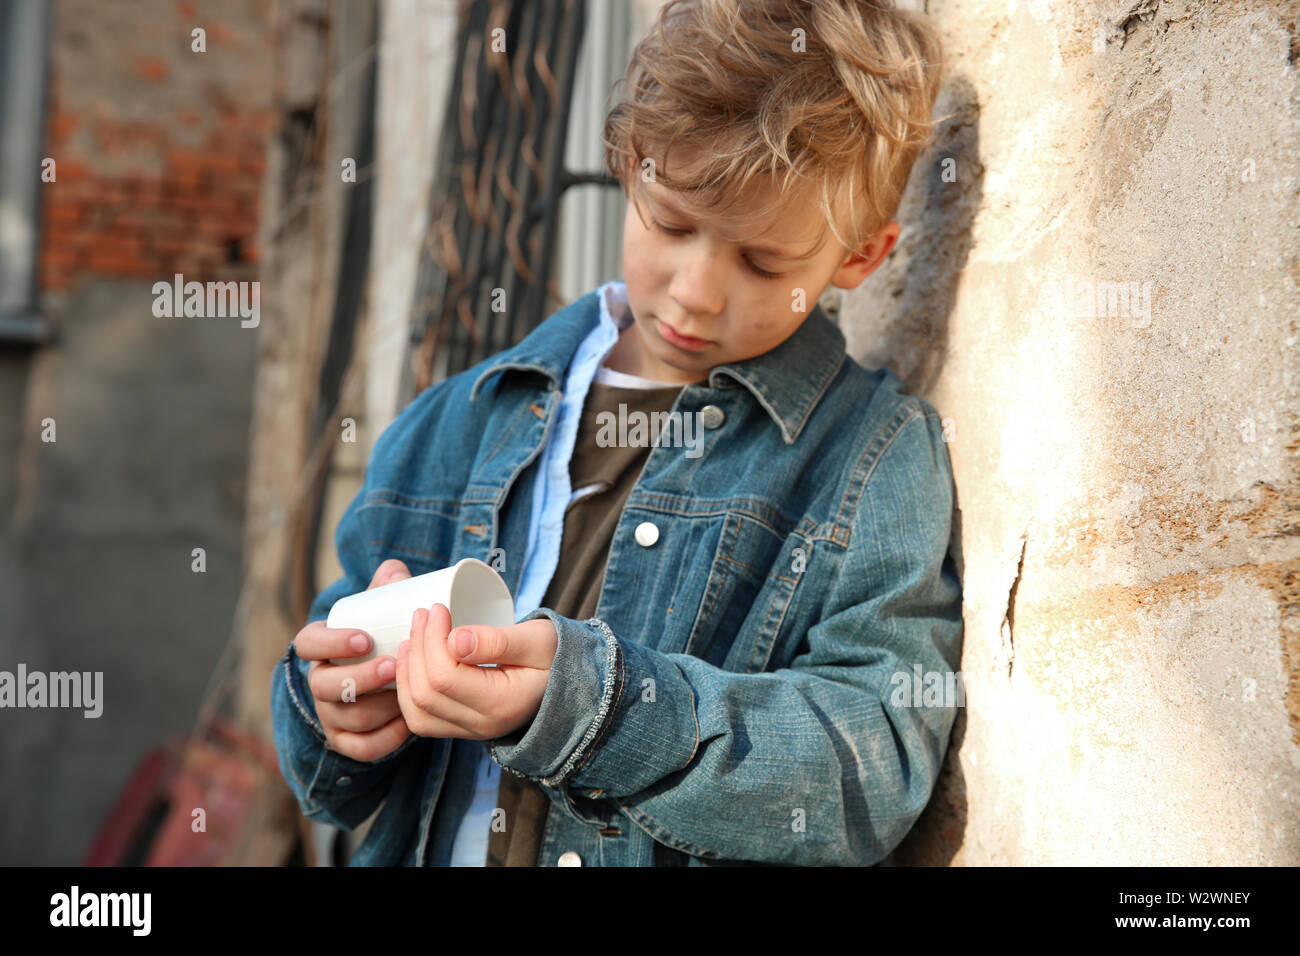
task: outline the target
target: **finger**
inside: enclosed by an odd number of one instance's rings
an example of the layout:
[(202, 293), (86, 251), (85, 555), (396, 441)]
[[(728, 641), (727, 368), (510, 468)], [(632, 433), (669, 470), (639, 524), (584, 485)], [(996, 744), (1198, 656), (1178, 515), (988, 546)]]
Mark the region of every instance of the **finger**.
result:
[[(447, 634), (451, 628), (450, 612), (445, 605), (435, 603), (430, 610), (424, 610), (423, 625), (413, 629), (409, 652), (413, 659), (422, 658), (424, 675), (430, 695), (427, 701), (434, 713), (469, 729), (476, 729), (483, 719), (479, 704), (484, 704), (484, 672), (475, 666), (458, 665), (447, 650)], [(418, 693), (415, 698), (418, 704), (421, 700)]]
[[(427, 737), (474, 739), (483, 739), (480, 735), (451, 722), (417, 709), (410, 714), (404, 709), (402, 713), (403, 720), (412, 733)], [(408, 694), (406, 701), (410, 699)]]
[(342, 702), (346, 693), (355, 698), (381, 690), (396, 676), (396, 662), (392, 657), (382, 656), (359, 664), (337, 665), (315, 662), (308, 668), (308, 685), (317, 701)]
[(409, 569), (401, 560), (393, 558), (383, 561), (378, 567), (367, 590), (383, 586), (398, 580), (411, 577)]
[[(539, 618), (507, 627), (476, 625), (455, 628), (449, 637), (449, 647), (456, 660), (464, 664), (489, 664), (512, 665), (548, 670), (554, 659), (557, 643), (554, 626), (549, 619)], [(472, 648), (467, 654), (461, 651), (466, 647)], [(462, 638), (462, 631), (469, 639)]]
[(429, 611), (418, 609), (413, 614), (411, 638), (398, 648), (396, 684), (401, 709), (411, 729), (426, 736), (449, 736), (464, 737), (473, 736), (472, 729), (449, 719), (445, 708), (451, 703), (430, 688), (424, 665), (424, 654), (412, 652), (414, 647), (423, 644), (422, 634)]
[[(295, 651), (300, 658), (307, 660), (319, 660), (342, 659), (363, 656), (369, 652), (373, 644), (369, 635), (355, 628), (327, 628), (325, 619), (317, 621), (311, 622), (296, 635), (293, 643)], [(367, 590), (411, 576), (408, 567), (399, 559), (388, 559), (380, 564)]]
[(373, 644), (370, 635), (355, 628), (328, 628), (323, 620), (309, 623), (296, 635), (293, 642), (295, 652), (300, 659), (327, 661), (334, 658), (344, 659), (362, 656), (370, 651)]
[(360, 733), (341, 730), (334, 733), (330, 745), (332, 749), (363, 762), (371, 762), (392, 752), (411, 734), (403, 718), (399, 716), (378, 730)]
[(501, 676), (493, 670), (461, 663), (450, 644), (451, 619), (450, 612), (445, 605), (435, 604), (430, 612), (431, 617), (425, 628), (425, 655), (430, 675), (444, 674), (448, 685), (445, 689), (435, 684), (435, 688), (451, 699), (467, 704), (478, 710), (493, 686), (493, 678)]
[(401, 713), (395, 690), (360, 697), (354, 701), (341, 703), (317, 702), (317, 712), (323, 724), (327, 723), (336, 729), (354, 732), (369, 732), (381, 728)]

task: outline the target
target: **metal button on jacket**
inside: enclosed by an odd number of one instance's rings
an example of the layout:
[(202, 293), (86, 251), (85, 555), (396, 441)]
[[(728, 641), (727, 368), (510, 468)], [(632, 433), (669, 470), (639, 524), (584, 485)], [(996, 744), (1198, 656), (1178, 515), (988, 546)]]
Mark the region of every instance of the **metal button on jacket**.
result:
[(711, 404), (706, 406), (700, 411), (701, 421), (705, 428), (711, 429), (715, 429), (721, 426), (725, 419), (725, 415), (721, 408), (715, 405)]
[(636, 541), (643, 546), (648, 547), (652, 546), (657, 542), (659, 535), (659, 529), (654, 523), (646, 521), (639, 524), (636, 528), (634, 534)]
[(582, 865), (581, 857), (575, 851), (566, 851), (557, 859), (557, 866), (565, 867), (568, 866), (574, 867)]

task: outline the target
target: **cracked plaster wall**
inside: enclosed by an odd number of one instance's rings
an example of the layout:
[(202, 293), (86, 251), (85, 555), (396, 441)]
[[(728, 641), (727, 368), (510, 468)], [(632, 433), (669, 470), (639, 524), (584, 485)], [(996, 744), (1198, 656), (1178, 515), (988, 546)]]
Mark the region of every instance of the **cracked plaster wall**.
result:
[(900, 216), (904, 234), (895, 255), (840, 307), (851, 354), (866, 366), (891, 366), (946, 419), (958, 492), (956, 552), (965, 587), (964, 707), (935, 799), (890, 862), (953, 864), (1300, 864), (1300, 404), (1297, 400), (1297, 4), (1271, 2), (1108, 2), (943, 0), (928, 3), (951, 57), (935, 147), (917, 166)]

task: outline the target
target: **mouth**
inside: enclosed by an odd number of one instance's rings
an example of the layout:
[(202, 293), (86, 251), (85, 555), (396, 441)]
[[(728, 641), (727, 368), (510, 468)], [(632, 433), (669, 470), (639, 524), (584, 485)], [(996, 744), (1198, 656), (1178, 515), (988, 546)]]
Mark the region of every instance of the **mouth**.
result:
[(667, 341), (682, 348), (696, 350), (701, 349), (712, 344), (710, 340), (683, 335), (661, 320), (656, 319), (656, 326), (661, 336)]

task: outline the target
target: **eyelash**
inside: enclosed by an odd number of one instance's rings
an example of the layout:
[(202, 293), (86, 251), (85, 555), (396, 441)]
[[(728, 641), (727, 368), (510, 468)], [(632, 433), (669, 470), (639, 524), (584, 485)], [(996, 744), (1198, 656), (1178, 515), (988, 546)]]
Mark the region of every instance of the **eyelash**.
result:
[[(753, 273), (761, 278), (769, 280), (773, 280), (781, 278), (781, 273), (772, 273), (759, 268), (750, 261), (746, 259), (746, 265)], [(673, 236), (678, 236), (683, 235), (689, 230), (675, 229), (671, 229), (663, 225), (652, 219), (651, 221), (656, 228), (668, 235)]]

